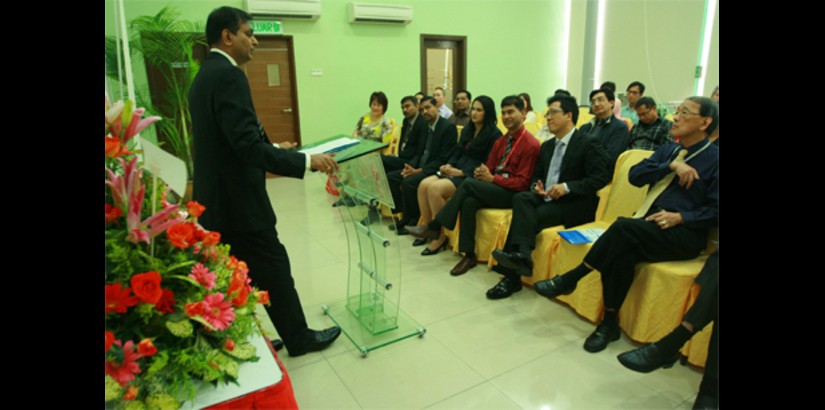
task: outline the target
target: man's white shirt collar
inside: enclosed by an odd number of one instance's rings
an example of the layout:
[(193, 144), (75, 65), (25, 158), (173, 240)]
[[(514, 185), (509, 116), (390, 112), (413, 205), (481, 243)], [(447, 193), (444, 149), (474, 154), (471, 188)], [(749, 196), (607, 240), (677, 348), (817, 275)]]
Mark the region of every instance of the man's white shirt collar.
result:
[(231, 63), (232, 65), (237, 67), (238, 66), (235, 60), (228, 54), (222, 50), (221, 50), (217, 48), (211, 48), (210, 50), (211, 52), (215, 52), (222, 55), (228, 59)]

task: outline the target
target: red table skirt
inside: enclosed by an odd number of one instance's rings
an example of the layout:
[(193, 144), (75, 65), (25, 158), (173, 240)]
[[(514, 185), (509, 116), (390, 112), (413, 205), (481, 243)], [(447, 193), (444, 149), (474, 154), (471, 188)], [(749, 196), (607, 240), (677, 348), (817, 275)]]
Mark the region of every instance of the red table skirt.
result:
[(271, 352), (273, 356), (276, 360), (283, 374), (283, 378), (279, 383), (250, 393), (206, 408), (207, 410), (259, 409), (298, 409), (290, 379), (288, 374), (283, 364), (278, 357), (276, 350), (272, 346), (271, 341), (264, 335)]

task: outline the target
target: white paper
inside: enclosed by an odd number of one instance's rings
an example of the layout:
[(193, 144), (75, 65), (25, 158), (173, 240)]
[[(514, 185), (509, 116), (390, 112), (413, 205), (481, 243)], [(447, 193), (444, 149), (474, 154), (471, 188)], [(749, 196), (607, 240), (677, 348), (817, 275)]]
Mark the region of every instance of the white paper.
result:
[(145, 168), (166, 182), (173, 191), (182, 197), (185, 191), (187, 179), (187, 172), (185, 162), (142, 138), (138, 137), (140, 141), (143, 151), (144, 164)]
[(358, 139), (347, 137), (342, 137), (337, 139), (311, 148), (298, 150), (301, 152), (311, 155), (322, 153), (330, 152), (334, 152), (338, 150), (342, 147), (359, 143)]

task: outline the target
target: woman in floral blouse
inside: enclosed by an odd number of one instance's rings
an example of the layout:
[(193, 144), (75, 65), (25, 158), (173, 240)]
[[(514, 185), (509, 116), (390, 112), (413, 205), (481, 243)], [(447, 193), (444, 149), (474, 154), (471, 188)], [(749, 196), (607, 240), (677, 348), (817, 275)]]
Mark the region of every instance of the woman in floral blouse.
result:
[(353, 136), (380, 142), (390, 143), (393, 136), (393, 132), (396, 126), (394, 120), (388, 118), (384, 115), (387, 109), (388, 100), (385, 94), (379, 90), (371, 94), (370, 99), (370, 111), (359, 118)]

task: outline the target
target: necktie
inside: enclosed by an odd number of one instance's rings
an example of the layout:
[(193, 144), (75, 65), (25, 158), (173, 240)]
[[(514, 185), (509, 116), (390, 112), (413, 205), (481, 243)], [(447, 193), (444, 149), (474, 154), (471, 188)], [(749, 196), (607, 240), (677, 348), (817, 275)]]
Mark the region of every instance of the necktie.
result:
[(426, 165), (430, 152), (432, 141), (434, 138), (434, 132), (432, 128), (428, 127), (428, 135), (427, 140), (425, 145), (425, 149), (420, 161), (420, 167), (424, 167)]
[(503, 155), (499, 162), (499, 164), (496, 168), (496, 173), (500, 173), (506, 164), (505, 162), (511, 150), (514, 138), (512, 136), (508, 136), (508, 139), (506, 147)]
[[(671, 172), (654, 184), (649, 190), (643, 203), (633, 216), (635, 218), (643, 218), (648, 212), (655, 201), (664, 191), (670, 184), (676, 176), (675, 172)], [(685, 148), (679, 151), (677, 156), (672, 162), (683, 162), (688, 152)]]
[[(556, 144), (551, 162), (549, 166), (548, 173), (545, 184), (545, 190), (549, 190), (551, 186), (557, 184), (559, 181), (560, 171), (565, 144), (561, 140), (557, 140)], [(545, 198), (545, 202), (553, 201), (549, 196), (548, 198)]]

